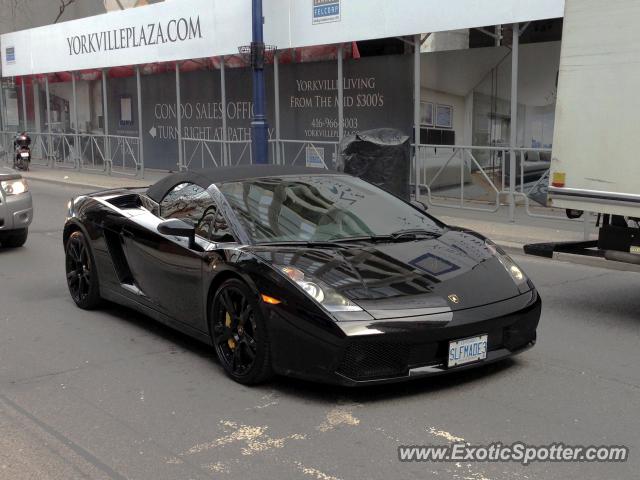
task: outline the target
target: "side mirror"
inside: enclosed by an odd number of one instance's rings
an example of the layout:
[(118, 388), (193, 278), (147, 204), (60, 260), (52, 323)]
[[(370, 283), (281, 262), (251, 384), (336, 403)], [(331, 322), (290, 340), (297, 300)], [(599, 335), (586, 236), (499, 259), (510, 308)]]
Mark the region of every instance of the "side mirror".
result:
[(424, 203), (422, 201), (416, 200), (411, 200), (411, 205), (420, 210), (425, 212), (428, 210), (428, 206)]
[(195, 227), (179, 219), (170, 219), (159, 224), (157, 227), (158, 232), (164, 235), (170, 235), (178, 237), (184, 237), (189, 239), (189, 248), (193, 248), (195, 244)]

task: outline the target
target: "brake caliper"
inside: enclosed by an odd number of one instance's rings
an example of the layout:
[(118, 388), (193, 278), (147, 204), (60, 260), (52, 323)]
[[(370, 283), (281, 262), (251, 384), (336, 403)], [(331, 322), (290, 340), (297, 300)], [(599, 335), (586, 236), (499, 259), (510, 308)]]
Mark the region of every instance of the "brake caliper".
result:
[[(225, 326), (230, 329), (231, 327), (232, 322), (231, 315), (227, 312), (226, 311), (225, 318)], [(229, 338), (227, 342), (230, 349), (234, 350), (236, 346), (236, 342), (233, 338)]]

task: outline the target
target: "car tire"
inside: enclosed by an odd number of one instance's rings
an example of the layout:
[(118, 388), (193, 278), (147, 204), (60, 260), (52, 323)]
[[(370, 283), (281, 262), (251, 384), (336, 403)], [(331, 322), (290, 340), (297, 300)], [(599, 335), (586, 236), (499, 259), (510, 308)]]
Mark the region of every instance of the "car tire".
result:
[(0, 241), (3, 247), (10, 248), (18, 248), (23, 246), (26, 242), (28, 235), (28, 229), (16, 230), (18, 231), (13, 231), (5, 236)]
[(267, 326), (262, 314), (258, 298), (245, 283), (238, 279), (228, 279), (218, 289), (211, 304), (209, 316), (211, 337), (215, 351), (227, 375), (235, 381), (242, 384), (251, 385), (262, 383), (273, 376), (271, 365), (269, 338)]
[(95, 262), (89, 244), (81, 231), (74, 231), (69, 237), (65, 245), (65, 271), (67, 278), (67, 283), (71, 297), (78, 307), (87, 310), (95, 309), (101, 303), (97, 273), (95, 266)]

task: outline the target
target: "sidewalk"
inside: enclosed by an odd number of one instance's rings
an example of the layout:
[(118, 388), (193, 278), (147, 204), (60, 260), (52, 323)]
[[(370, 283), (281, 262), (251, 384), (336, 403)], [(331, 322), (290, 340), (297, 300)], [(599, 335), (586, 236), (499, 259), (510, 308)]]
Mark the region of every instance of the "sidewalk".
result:
[(145, 170), (145, 178), (141, 179), (136, 177), (121, 175), (116, 175), (110, 176), (95, 172), (60, 169), (52, 169), (47, 167), (32, 165), (30, 171), (23, 172), (23, 176), (31, 181), (40, 181), (65, 185), (77, 186), (83, 188), (106, 189), (122, 187), (146, 187), (156, 182), (168, 174), (166, 171)]
[(597, 239), (595, 227), (595, 217), (588, 216), (586, 226), (583, 220), (571, 220), (567, 218), (549, 219), (544, 219), (528, 216), (523, 207), (516, 207), (516, 222), (508, 222), (507, 206), (495, 213), (489, 213), (438, 207), (431, 207), (428, 212), (448, 224), (468, 228), (479, 232), (504, 246), (522, 249), (523, 244), (536, 243), (570, 241), (585, 241), (585, 226), (587, 230), (587, 239)]
[[(559, 241), (580, 241), (585, 239), (585, 223), (581, 220), (570, 220), (562, 216), (562, 212), (558, 212), (558, 219), (544, 219), (528, 216), (522, 206), (516, 208), (516, 223), (509, 222), (507, 216), (507, 207), (502, 207), (498, 212), (492, 213), (441, 207), (430, 207), (428, 212), (448, 224), (468, 228), (479, 232), (493, 240), (511, 253), (523, 253), (522, 247), (526, 244)], [(31, 181), (38, 181), (98, 190), (122, 187), (145, 187), (154, 183), (168, 174), (168, 172), (146, 170), (144, 179), (122, 176), (110, 176), (88, 172), (34, 166), (31, 171), (23, 173)], [(589, 238), (595, 238), (595, 218), (589, 216), (587, 226)]]

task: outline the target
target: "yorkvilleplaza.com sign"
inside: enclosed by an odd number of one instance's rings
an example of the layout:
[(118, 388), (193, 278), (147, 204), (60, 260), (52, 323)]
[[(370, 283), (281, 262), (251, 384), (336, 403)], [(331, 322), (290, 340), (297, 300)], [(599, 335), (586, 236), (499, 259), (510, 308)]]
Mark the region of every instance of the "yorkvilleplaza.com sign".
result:
[(169, 43), (182, 42), (202, 37), (200, 21), (200, 16), (184, 18), (172, 19), (167, 22), (150, 23), (146, 25), (134, 26), (66, 37), (69, 55), (79, 55), (131, 48)]
[[(251, 40), (251, 0), (175, 0), (155, 3), (142, 7), (114, 12), (1, 35), (3, 75), (18, 75), (25, 72), (41, 72), (76, 71), (89, 69), (185, 60), (237, 53), (239, 45), (249, 44)], [(10, 63), (6, 58), (6, 47), (14, 47), (14, 56)]]

